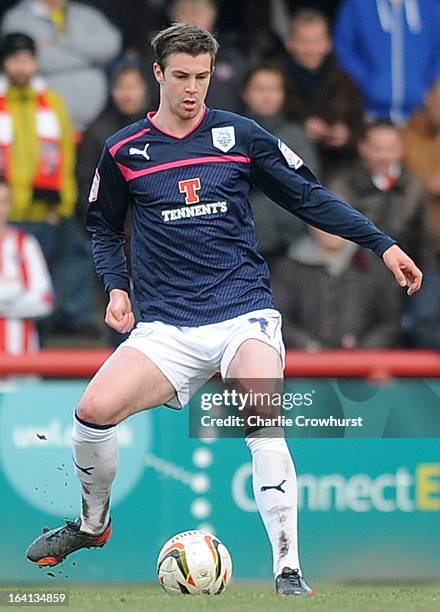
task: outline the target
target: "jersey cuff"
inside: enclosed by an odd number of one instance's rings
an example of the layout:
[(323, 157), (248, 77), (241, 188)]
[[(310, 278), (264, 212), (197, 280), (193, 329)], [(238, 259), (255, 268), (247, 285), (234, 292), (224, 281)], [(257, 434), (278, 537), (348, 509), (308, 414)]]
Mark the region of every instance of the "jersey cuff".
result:
[(128, 278), (119, 274), (111, 274), (108, 273), (103, 275), (103, 282), (105, 290), (108, 294), (111, 290), (116, 289), (122, 290), (130, 294), (130, 284)]
[(373, 249), (376, 254), (380, 257), (382, 257), (385, 251), (392, 246), (398, 243), (397, 242), (397, 241), (386, 235), (378, 241), (377, 245)]

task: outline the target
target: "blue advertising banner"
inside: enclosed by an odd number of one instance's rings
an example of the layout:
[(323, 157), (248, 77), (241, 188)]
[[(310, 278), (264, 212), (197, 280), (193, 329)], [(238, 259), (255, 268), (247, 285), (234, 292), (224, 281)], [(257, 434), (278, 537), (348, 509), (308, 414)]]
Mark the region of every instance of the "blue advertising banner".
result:
[[(110, 543), (102, 550), (81, 551), (55, 569), (56, 579), (82, 582), (155, 580), (156, 555), (165, 541), (176, 532), (199, 527), (217, 533), (231, 551), (236, 579), (271, 578), (271, 551), (252, 496), (250, 456), (242, 438), (190, 438), (188, 409), (178, 412), (163, 408), (133, 416), (118, 427), (121, 466), (113, 488), (112, 511), (114, 530)], [(293, 438), (288, 440), (298, 472), (300, 548), (303, 567), (310, 579), (436, 579), (440, 573), (440, 440), (433, 438), (375, 437), (370, 438)], [(84, 389), (86, 381), (44, 381), (3, 386), (0, 395), (0, 522), (4, 536), (0, 541), (0, 582), (50, 580), (45, 569), (38, 569), (25, 560), (25, 548), (45, 526), (51, 528), (78, 514), (81, 493), (73, 469), (70, 444), (72, 413)], [(395, 381), (391, 387), (374, 389), (361, 381), (351, 381), (345, 389), (336, 381), (295, 381), (294, 388), (311, 387), (330, 401), (338, 400), (345, 411), (347, 402), (360, 402), (386, 415), (398, 420), (399, 405), (412, 406), (414, 411), (439, 411), (440, 381)]]

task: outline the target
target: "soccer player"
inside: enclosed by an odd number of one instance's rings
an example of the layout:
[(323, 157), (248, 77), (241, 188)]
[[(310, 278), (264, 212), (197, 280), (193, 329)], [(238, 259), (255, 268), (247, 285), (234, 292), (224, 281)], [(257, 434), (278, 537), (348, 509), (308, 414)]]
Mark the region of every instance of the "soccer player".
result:
[[(368, 219), (323, 187), (294, 152), (250, 119), (204, 106), (218, 44), (209, 31), (187, 24), (175, 24), (157, 34), (152, 43), (157, 58), (152, 68), (160, 88), (160, 108), (108, 139), (97, 169), (89, 198), (88, 228), (91, 232), (95, 264), (109, 297), (105, 322), (120, 333), (132, 332), (92, 379), (75, 412), (73, 427), (73, 457), (82, 489), (82, 510), (77, 520), (39, 536), (27, 550), (27, 558), (41, 566), (56, 565), (77, 549), (103, 546), (111, 536), (110, 491), (117, 470), (118, 454), (115, 426), (134, 413), (164, 404), (181, 408), (200, 384), (219, 370), (224, 379), (281, 379), (285, 357), (280, 328), (281, 319), (270, 292), (268, 269), (257, 249), (254, 224), (247, 198), (253, 180), (274, 201), (308, 223), (374, 250), (410, 295), (421, 287), (422, 273), (392, 239), (380, 231)], [(285, 595), (308, 595), (313, 594), (301, 572), (297, 539), (297, 497), (295, 469), (284, 436), (264, 429), (245, 433), (252, 456), (255, 499), (273, 549), (273, 566), (277, 593)], [(142, 319), (135, 328), (124, 249), (124, 220), (129, 209), (133, 218), (132, 267), (134, 288)]]

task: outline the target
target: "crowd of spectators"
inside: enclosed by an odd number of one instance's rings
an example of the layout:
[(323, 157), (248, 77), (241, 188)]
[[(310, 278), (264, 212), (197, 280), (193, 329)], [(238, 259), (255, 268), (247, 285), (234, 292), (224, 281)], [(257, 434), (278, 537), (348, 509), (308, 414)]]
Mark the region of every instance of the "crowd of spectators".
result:
[(142, 117), (158, 103), (158, 87), (153, 77), (150, 40), (155, 31), (174, 21), (187, 21), (215, 32), (221, 44), (206, 104), (250, 116), (294, 150), (324, 183), (395, 238), (426, 273), (425, 287), (416, 298), (408, 299), (375, 255), (337, 237), (309, 227), (274, 204), (256, 187), (248, 197), (254, 214), (260, 249), (272, 270), (274, 294), (284, 318), (286, 347), (313, 350), (324, 348), (380, 348), (406, 346), (440, 348), (440, 32), (440, 0), (335, 0), (334, 4), (314, 1), (262, 0), (258, 3), (203, 0), (3, 0), (0, 12), (0, 350), (13, 353), (38, 349), (37, 324), (41, 343), (47, 347), (68, 342), (80, 347), (84, 340), (113, 345), (120, 340), (102, 330), (103, 295), (94, 274), (85, 222), (89, 189), (104, 142), (112, 133)]

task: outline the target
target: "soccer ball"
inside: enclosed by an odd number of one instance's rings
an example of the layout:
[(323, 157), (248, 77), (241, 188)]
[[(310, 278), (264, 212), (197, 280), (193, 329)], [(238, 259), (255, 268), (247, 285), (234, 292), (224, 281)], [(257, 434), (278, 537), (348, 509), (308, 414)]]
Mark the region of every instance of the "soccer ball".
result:
[(223, 591), (231, 578), (232, 570), (232, 563), (230, 555), (227, 549), (217, 537), (205, 532), (195, 530), (179, 533), (165, 543), (158, 556), (157, 569), (160, 583), (166, 592), (173, 595), (186, 594), (202, 594), (217, 595)]

